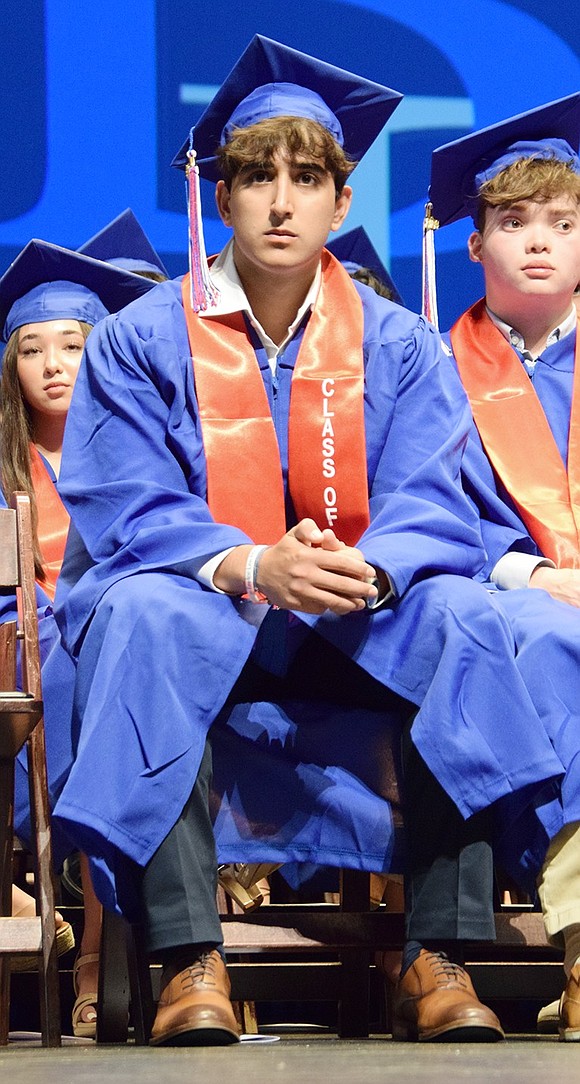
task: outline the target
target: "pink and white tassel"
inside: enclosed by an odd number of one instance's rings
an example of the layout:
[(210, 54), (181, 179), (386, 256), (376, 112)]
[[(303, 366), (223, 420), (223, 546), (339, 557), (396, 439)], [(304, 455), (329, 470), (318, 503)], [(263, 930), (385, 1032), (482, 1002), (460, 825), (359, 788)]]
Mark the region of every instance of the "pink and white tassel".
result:
[(428, 203), (425, 209), (425, 215), (423, 225), (422, 261), (423, 303), (422, 309), (423, 315), (438, 329), (438, 320), (437, 297), (435, 259), (434, 231), (439, 228), (439, 221), (432, 216), (432, 204)]
[(208, 266), (203, 233), (199, 171), (196, 161), (196, 152), (192, 148), (188, 152), (188, 162), (186, 166), (186, 187), (188, 207), (190, 295), (192, 307), (195, 312), (204, 311), (216, 304), (219, 298), (219, 291), (211, 279)]

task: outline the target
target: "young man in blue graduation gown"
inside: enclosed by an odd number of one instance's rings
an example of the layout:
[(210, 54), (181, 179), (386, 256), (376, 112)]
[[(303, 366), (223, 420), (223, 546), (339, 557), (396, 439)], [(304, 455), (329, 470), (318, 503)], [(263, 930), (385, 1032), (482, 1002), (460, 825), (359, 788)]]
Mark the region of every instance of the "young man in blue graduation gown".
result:
[[(580, 650), (580, 447), (577, 440), (580, 409), (577, 318), (573, 297), (580, 273), (580, 94), (574, 94), (455, 141), (434, 152), (431, 192), (433, 215), (442, 225), (471, 213), (477, 230), (469, 238), (469, 257), (483, 266), (486, 295), (456, 322), (448, 338), (476, 420), (464, 461), (468, 489), (480, 508), (488, 558), (487, 573), (499, 588), (493, 601), (510, 618), (517, 649), (517, 664), (566, 771), (561, 793), (565, 826), (552, 842), (537, 882), (547, 931), (554, 944), (564, 947), (567, 984), (559, 1009), (560, 1035), (567, 1041), (580, 1041), (580, 707), (577, 699)], [(532, 844), (531, 827), (524, 817), (520, 827)], [(517, 538), (519, 516), (530, 538)]]
[[(486, 811), (495, 800), (524, 788), (537, 806), (552, 796), (561, 768), (515, 667), (508, 625), (472, 577), (484, 563), (477, 516), (458, 485), (467, 418), (461, 384), (442, 384), (439, 336), (425, 321), (354, 283), (322, 245), (342, 225), (350, 205), (349, 162), (363, 155), (399, 99), (395, 93), (258, 36), (245, 52), (192, 133), (201, 173), (216, 180), (218, 210), (235, 235), (206, 274), (195, 248), (190, 279), (163, 284), (92, 334), (69, 414), (60, 489), (73, 521), (56, 610), (65, 642), (78, 661), (76, 700), (77, 758), (55, 810), (56, 820), (93, 859), (94, 882), (105, 904), (144, 918), (150, 949), (163, 958), (162, 993), (151, 1041), (156, 1044), (232, 1042), (237, 1038), (215, 904), (216, 855), (208, 805), (210, 774), (209, 727), (222, 785), (214, 833), (222, 860), (269, 860), (306, 860), (387, 869), (392, 842), (388, 805), (350, 768), (365, 748), (368, 715), (400, 725), (417, 712), (404, 744), (408, 878), (407, 949), (395, 1005), (395, 1034), (401, 1038), (499, 1039), (503, 1035), (496, 1016), (480, 1004), (455, 956), (463, 938), (494, 937)], [(288, 760), (293, 788), (262, 794), (261, 753), (282, 768)], [(325, 736), (325, 760), (312, 753), (318, 727)], [(198, 194), (189, 171), (193, 235)], [(503, 741), (491, 746), (499, 718)], [(175, 162), (188, 165), (188, 145)], [(246, 790), (248, 763), (255, 773)]]

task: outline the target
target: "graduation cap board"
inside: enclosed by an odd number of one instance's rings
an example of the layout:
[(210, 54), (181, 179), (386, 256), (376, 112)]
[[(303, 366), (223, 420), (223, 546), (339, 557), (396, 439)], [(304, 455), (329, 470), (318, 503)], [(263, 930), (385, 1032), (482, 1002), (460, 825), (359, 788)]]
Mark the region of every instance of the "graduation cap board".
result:
[(147, 272), (161, 274), (169, 279), (169, 273), (131, 209), (127, 208), (80, 247), (77, 252), (110, 263), (136, 274)]
[(326, 127), (352, 161), (359, 161), (369, 148), (402, 98), (398, 92), (263, 36), (255, 35), (202, 115), (171, 164), (185, 169), (191, 145), (195, 151), (201, 176), (217, 180), (216, 148), (227, 141), (234, 127), (245, 127), (267, 118), (289, 115), (310, 118)]
[(400, 93), (263, 36), (255, 35), (202, 115), (171, 164), (186, 170), (189, 179), (190, 255), (193, 306), (197, 309), (209, 307), (215, 294), (205, 266), (199, 193), (195, 186), (198, 175), (217, 182), (219, 176), (215, 149), (228, 141), (234, 128), (243, 128), (265, 119), (281, 116), (295, 116), (315, 120), (328, 130), (352, 161), (358, 162), (369, 148), (402, 98)]
[(359, 226), (338, 236), (327, 242), (326, 247), (343, 265), (350, 275), (364, 268), (369, 269), (390, 291), (392, 300), (399, 304), (403, 305), (404, 303), (394, 282), (386, 267), (382, 262), (364, 227)]
[(136, 298), (149, 291), (155, 285), (152, 281), (98, 260), (41, 240), (33, 239), (24, 248), (0, 279), (0, 325), (3, 341), (7, 342), (13, 331), (24, 324), (59, 319), (77, 319), (93, 325), (109, 313), (117, 311)]
[(485, 128), (437, 148), (433, 151), (429, 195), (433, 216), (442, 227), (472, 213), (481, 185), (519, 157), (555, 157), (576, 163), (580, 172), (577, 152), (580, 144), (580, 93), (575, 93)]
[(424, 313), (436, 323), (436, 307), (433, 238), (433, 230), (471, 215), (476, 222), (478, 198), (482, 185), (518, 159), (555, 158), (569, 164), (574, 171), (580, 173), (578, 150), (580, 143), (580, 91), (517, 115), (441, 146), (433, 151), (428, 203), (424, 227), (423, 277), (424, 285)]

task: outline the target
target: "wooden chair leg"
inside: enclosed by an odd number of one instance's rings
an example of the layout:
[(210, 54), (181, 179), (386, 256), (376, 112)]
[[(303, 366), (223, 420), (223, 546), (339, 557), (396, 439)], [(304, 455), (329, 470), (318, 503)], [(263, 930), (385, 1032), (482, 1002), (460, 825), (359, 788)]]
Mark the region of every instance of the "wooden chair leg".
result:
[(122, 917), (109, 911), (104, 911), (100, 951), (99, 982), (97, 1017), (97, 1043), (120, 1044), (127, 1042), (129, 1027), (129, 1005), (135, 1033), (135, 1045), (148, 1045), (155, 1014), (155, 1005), (153, 999), (148, 957), (143, 947), (143, 936), (138, 926), (133, 927)]
[(44, 1047), (60, 1047), (61, 1040), (60, 1000), (55, 918), (55, 904), (50, 827), (50, 820), (44, 727), (39, 723), (30, 736), (28, 744), (28, 765), (31, 784), (31, 806), (33, 816), (36, 867), (35, 872), (36, 891), (38, 895), (42, 930), (42, 953), (39, 959), (38, 972), (41, 1028)]
[(242, 1001), (238, 1000), (232, 1002), (235, 1017), (242, 1034), (253, 1035), (257, 1035), (259, 1030), (255, 1004), (255, 1001)]
[(102, 1044), (120, 1044), (128, 1042), (129, 981), (126, 941), (126, 923), (122, 917), (104, 909), (100, 947), (96, 1042)]
[[(16, 620), (2, 623), (0, 634), (0, 729), (2, 770), (0, 774), (0, 913), (2, 920), (0, 979), (0, 1044), (8, 1041), (10, 953), (31, 951), (38, 956), (38, 973), (43, 1046), (56, 1047), (60, 1045), (60, 1014), (51, 841), (44, 729), (31, 511), (29, 496), (23, 493), (13, 493), (10, 508), (0, 509), (0, 531), (1, 583), (16, 600)], [(27, 924), (11, 917), (14, 784), (14, 760), (26, 743), (27, 751), (31, 821), (33, 832), (37, 917)], [(20, 688), (17, 692), (17, 641), (19, 641)]]
[[(1, 759), (0, 764), (0, 916), (7, 916), (11, 915), (12, 855), (12, 819), (14, 768), (14, 761)], [(0, 955), (0, 1047), (8, 1044), (10, 1002), (10, 962), (8, 957)]]
[(9, 1031), (10, 997), (10, 964), (7, 956), (0, 956), (0, 1047), (8, 1045)]
[[(363, 949), (350, 948), (341, 950), (341, 995), (339, 1005), (338, 1034), (344, 1038), (367, 1037), (369, 1033), (370, 995), (370, 960), (369, 953)], [(348, 912), (368, 911), (370, 906), (370, 875), (359, 871), (341, 870), (340, 879), (341, 910)]]
[(126, 932), (127, 938), (127, 950), (131, 997), (131, 1014), (135, 1035), (135, 1044), (140, 1046), (148, 1045), (155, 1016), (156, 1007), (153, 999), (151, 979), (148, 955), (144, 949), (144, 941), (141, 929), (136, 926), (127, 926)]
[[(255, 1001), (232, 1001), (234, 1013), (242, 1034), (258, 1034), (258, 1025)], [(244, 914), (244, 908), (237, 903), (218, 882), (216, 902), (219, 915), (230, 914)]]

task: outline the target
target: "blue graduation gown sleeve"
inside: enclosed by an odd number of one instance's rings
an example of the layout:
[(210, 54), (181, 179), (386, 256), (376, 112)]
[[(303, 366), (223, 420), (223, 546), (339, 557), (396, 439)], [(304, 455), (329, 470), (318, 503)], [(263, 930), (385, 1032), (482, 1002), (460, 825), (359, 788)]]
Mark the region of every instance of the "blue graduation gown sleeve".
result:
[(75, 524), (58, 584), (59, 599), (68, 596), (61, 618), (65, 636), (73, 651), (96, 601), (114, 580), (141, 571), (162, 569), (193, 578), (208, 557), (230, 546), (250, 541), (239, 529), (213, 521), (205, 499), (206, 470), (195, 398), (192, 367), (178, 285), (169, 282), (149, 295), (151, 305), (135, 307), (129, 306), (121, 316), (108, 318), (90, 335), (86, 349), (86, 361), (77, 380), (66, 430), (59, 490)]
[(417, 581), (438, 571), (473, 577), (485, 561), (477, 515), (466, 500), (460, 485), (460, 469), (470, 414), (465, 394), (459, 381), (445, 377), (445, 359), (437, 331), (423, 319), (377, 297), (371, 289), (360, 286), (365, 318), (364, 354), (366, 379), (365, 420), (368, 458), (371, 524), (359, 543), (367, 559), (387, 571), (399, 596)]

